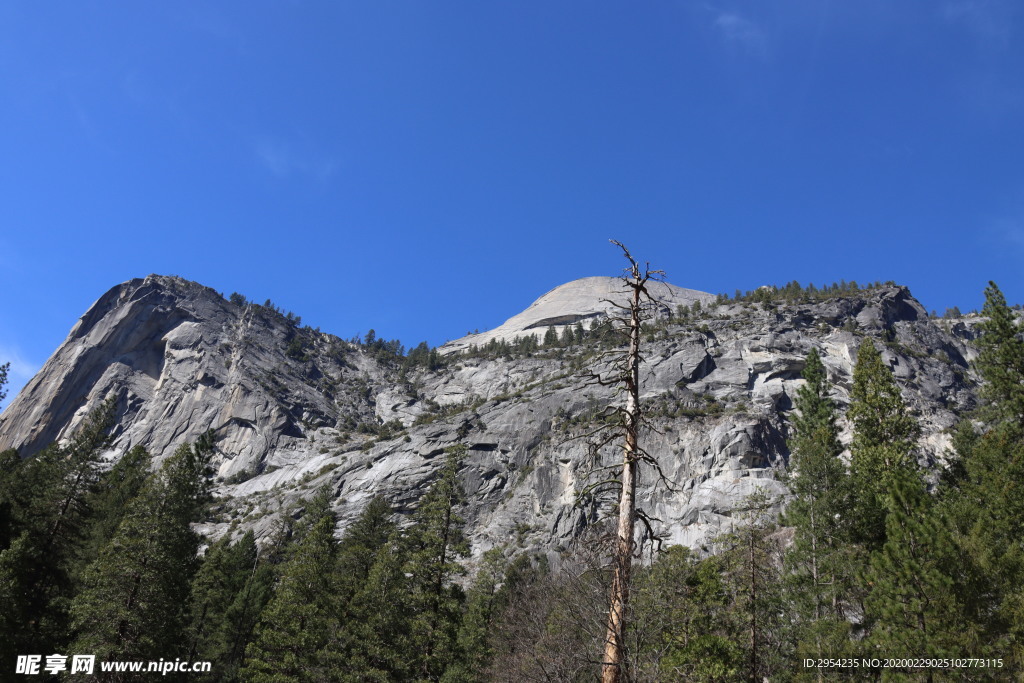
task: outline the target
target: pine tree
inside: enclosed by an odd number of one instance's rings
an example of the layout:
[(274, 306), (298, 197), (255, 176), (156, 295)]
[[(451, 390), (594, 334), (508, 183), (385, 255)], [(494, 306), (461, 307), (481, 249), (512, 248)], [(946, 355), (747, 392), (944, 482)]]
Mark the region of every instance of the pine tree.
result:
[(399, 535), (390, 505), (381, 497), (375, 497), (346, 531), (339, 544), (336, 574), (338, 580), (335, 601), (340, 623), (330, 647), (335, 654), (334, 675), (339, 680), (388, 680), (402, 668), (398, 663), (405, 650), (400, 636), (406, 631), (406, 605), (405, 577), (401, 570), (406, 558), (400, 549)]
[(439, 677), (456, 656), (456, 646), (463, 596), (460, 588), (451, 581), (464, 572), (457, 559), (468, 555), (468, 546), (463, 529), (464, 521), (457, 510), (465, 503), (465, 495), (457, 474), (468, 451), (464, 445), (449, 447), (439, 478), (422, 498), (404, 540), (408, 555), (404, 571), (409, 577), (410, 602), (412, 609), (410, 637), (419, 677), (430, 679)]
[(919, 431), (916, 421), (910, 416), (891, 371), (885, 366), (877, 349), (871, 339), (865, 339), (861, 345), (854, 370), (851, 403), (847, 416), (853, 426), (850, 469), (852, 488), (852, 499), (849, 517), (854, 523), (854, 539), (864, 543), (868, 550), (876, 550), (885, 542), (886, 499), (890, 490), (893, 476), (899, 470), (913, 465), (913, 452)]
[(72, 536), (79, 531), (84, 519), (88, 516), (90, 495), (100, 478), (100, 453), (109, 443), (109, 433), (114, 421), (115, 400), (111, 398), (103, 402), (99, 408), (88, 416), (83, 427), (76, 435), (69, 447), (62, 449), (61, 456), (65, 462), (56, 491), (56, 514), (51, 518), (43, 548), (44, 553), (48, 554), (56, 550), (61, 544), (62, 536)]
[(329, 485), (324, 485), (317, 490), (311, 498), (301, 500), (298, 504), (301, 508), (301, 516), (292, 524), (289, 535), (293, 544), (299, 544), (305, 537), (323, 518), (328, 516), (337, 521), (332, 505), (333, 495)]
[(382, 683), (417, 679), (417, 653), (413, 650), (410, 632), (413, 606), (411, 599), (409, 580), (404, 570), (407, 560), (406, 546), (397, 530), (384, 546), (378, 550), (368, 576), (349, 602), (337, 638), (338, 661), (334, 666), (337, 680), (346, 681), (378, 681)]
[[(971, 656), (982, 656), (982, 645), (974, 628), (962, 618), (964, 613), (953, 576), (961, 559), (941, 515), (937, 514), (931, 499), (918, 475), (909, 468), (901, 468), (890, 479), (891, 491), (887, 497), (886, 540), (881, 549), (873, 554), (863, 582), (871, 588), (866, 599), (867, 617), (872, 629), (865, 644), (874, 658), (899, 657), (912, 651), (919, 657), (944, 658), (962, 656), (964, 652), (979, 653)], [(921, 672), (908, 669), (908, 675)]]
[(84, 545), (78, 555), (77, 564), (84, 569), (96, 559), (104, 546), (113, 538), (131, 502), (142, 490), (150, 473), (151, 456), (142, 446), (136, 445), (121, 457), (118, 461), (101, 479), (96, 489), (92, 492), (88, 502), (92, 517)]
[(817, 348), (812, 348), (807, 357), (802, 375), (806, 383), (798, 389), (794, 406), (797, 412), (792, 421), (794, 436), (790, 443), (796, 468), (810, 468), (814, 459), (821, 459), (828, 463), (835, 459), (843, 450), (838, 438), (835, 403), (829, 398), (829, 387), (826, 370)]
[(397, 529), (392, 508), (383, 497), (375, 497), (368, 504), (360, 516), (349, 526), (339, 544), (337, 573), (340, 581), (338, 596), (341, 613), (344, 614), (347, 604), (367, 580), (379, 553), (386, 545)]
[(217, 630), (219, 617), (223, 614), (239, 589), (238, 580), (240, 572), (243, 583), (247, 566), (238, 567), (238, 562), (241, 558), (232, 549), (230, 534), (224, 536), (207, 549), (191, 584), (186, 632), (188, 659), (196, 659), (200, 649), (209, 644), (212, 632)]
[(212, 450), (212, 436), (204, 435), (194, 446), (182, 445), (147, 481), (142, 491), (131, 503), (113, 538), (84, 573), (84, 587), (74, 598), (71, 609), (76, 637), (71, 650), (96, 654), (98, 659), (133, 660), (165, 658), (181, 649), (184, 606), (188, 600), (190, 582), (198, 563), (199, 538), (190, 525), (198, 520), (209, 498), (208, 463)]
[(68, 623), (68, 602), (75, 591), (76, 559), (91, 516), (89, 500), (95, 490), (101, 474), (101, 452), (109, 443), (108, 433), (113, 421), (114, 401), (110, 398), (88, 415), (82, 426), (67, 446), (51, 445), (29, 460), (19, 463), (5, 484), (10, 515), (7, 524), (11, 538), (16, 540), (0, 554), (0, 572), (7, 583), (4, 593), (19, 596), (7, 612), (0, 639), (14, 644), (24, 652), (38, 648), (53, 651), (67, 643)]
[(200, 651), (200, 659), (217, 662), (218, 668), (209, 678), (219, 682), (240, 681), (239, 670), (244, 658), (246, 647), (253, 637), (260, 615), (271, 598), (276, 577), (273, 566), (265, 560), (255, 542), (254, 537), (250, 530), (236, 544), (238, 554), (244, 557), (248, 565), (244, 584), (227, 608), (213, 637), (211, 646)]
[(295, 548), (293, 553), (281, 570), (280, 582), (272, 598), (263, 611), (253, 641), (247, 649), (244, 665), (240, 673), (241, 679), (255, 683), (271, 682), (276, 683), (331, 680), (330, 669), (333, 654), (327, 650), (337, 626), (332, 600), (335, 584), (334, 570), (336, 559), (337, 544), (333, 535), (335, 519), (331, 513), (321, 516)]
[(556, 329), (552, 326), (548, 326), (543, 341), (543, 345), (546, 347), (553, 347), (558, 345), (559, 341), (559, 337)]
[(463, 594), (453, 579), (463, 571), (456, 559), (466, 556), (467, 546), (457, 508), (465, 502), (458, 472), (467, 451), (464, 445), (449, 448), (439, 477), (422, 497), (405, 532), (398, 531), (391, 519), (389, 506), (382, 500), (373, 501), (344, 536), (338, 564), (342, 580), (339, 589), (341, 624), (332, 650), (335, 654), (332, 674), (336, 679), (359, 681), (438, 680), (458, 658), (458, 638)]
[(957, 588), (973, 621), (986, 629), (985, 639), (1002, 656), (1010, 657), (1020, 669), (1024, 670), (1024, 538), (1024, 442), (1015, 433), (1015, 427), (996, 425), (980, 436), (960, 460), (966, 474), (956, 488), (945, 492), (942, 511), (949, 517), (962, 560)]
[(11, 544), (0, 553), (0, 619), (0, 661), (4, 667), (9, 667), (18, 655), (37, 651), (30, 648), (36, 647), (35, 632), (30, 629), (28, 623), (32, 617), (34, 606), (26, 589), (33, 584), (37, 568), (43, 560), (29, 532), (25, 531), (13, 540)]
[(790, 662), (786, 648), (790, 640), (781, 617), (783, 613), (779, 556), (780, 548), (770, 535), (775, 527), (770, 511), (774, 503), (764, 492), (758, 491), (744, 500), (745, 519), (743, 525), (715, 540), (721, 552), (721, 569), (726, 590), (729, 594), (734, 619), (741, 625), (741, 641), (744, 652), (743, 678), (753, 681), (770, 679)]
[(12, 661), (18, 653), (24, 653), (40, 639), (40, 618), (52, 597), (39, 590), (32, 590), (42, 581), (53, 582), (45, 577), (52, 576), (59, 568), (48, 564), (42, 553), (42, 541), (54, 509), (55, 489), (54, 479), (60, 475), (62, 459), (57, 446), (51, 446), (31, 459), (22, 461), (14, 451), (9, 451), (8, 463), (15, 466), (3, 474), (4, 507), (7, 513), (4, 547), (0, 554), (0, 653), (4, 661)]
[(1019, 668), (1024, 669), (1024, 526), (1024, 426), (1021, 419), (1024, 412), (1024, 331), (995, 284), (990, 282), (983, 311), (988, 319), (979, 325), (982, 334), (978, 341), (980, 353), (975, 364), (984, 382), (981, 391), (984, 403), (977, 416), (981, 418), (981, 433), (976, 433), (974, 424), (966, 421), (954, 436), (955, 458), (944, 481), (942, 510), (951, 522), (953, 537), (960, 549), (961, 559), (956, 589), (972, 621), (984, 629), (984, 642)]
[(191, 661), (199, 660), (217, 662), (216, 680), (224, 681), (233, 678), (240, 661), (244, 646), (264, 605), (261, 596), (270, 590), (270, 583), (265, 576), (262, 585), (253, 583), (260, 571), (254, 535), (251, 530), (235, 543), (230, 543), (230, 533), (208, 549), (192, 583), (186, 634), (188, 647), (187, 657)]
[(848, 645), (849, 624), (846, 617), (848, 594), (853, 578), (850, 574), (852, 548), (848, 544), (844, 521), (848, 511), (849, 481), (845, 466), (838, 456), (844, 450), (838, 439), (835, 404), (828, 396), (828, 384), (824, 366), (816, 349), (812, 349), (807, 358), (803, 375), (806, 383), (798, 390), (795, 405), (797, 412), (792, 421), (794, 436), (790, 439), (791, 463), (796, 474), (790, 478), (789, 485), (793, 498), (786, 511), (785, 523), (795, 527), (794, 544), (785, 555), (787, 593), (795, 624), (798, 656), (816, 658), (840, 655)]
[(638, 661), (635, 673), (638, 680), (692, 681), (725, 681), (740, 680), (747, 661), (744, 639), (745, 618), (733, 607), (732, 596), (723, 579), (730, 558), (720, 555), (699, 560), (684, 546), (674, 546), (667, 549), (653, 565), (640, 571), (635, 585), (634, 616), (636, 627), (632, 632), (634, 658)]
[(20, 472), (23, 462), (15, 448), (0, 452), (0, 552), (6, 549), (14, 539), (18, 518), (24, 516), (20, 509), (24, 504), (22, 497), (23, 493), (20, 484)]
[(987, 402), (986, 418), (988, 422), (1014, 427), (1018, 435), (1024, 434), (1024, 323), (1019, 322), (1013, 312), (1007, 305), (1002, 293), (994, 282), (990, 283), (985, 293), (986, 299), (982, 312), (986, 319), (977, 326), (981, 335), (978, 340), (979, 354), (976, 363), (978, 370), (985, 382), (980, 393)]
[(490, 636), (497, 610), (501, 603), (500, 589), (505, 578), (507, 563), (504, 557), (502, 548), (493, 548), (484, 554), (466, 597), (466, 607), (458, 635), (458, 657), (449, 666), (441, 680), (447, 683), (483, 681), (483, 673), (493, 654)]
[(561, 346), (565, 347), (569, 347), (573, 345), (575, 339), (573, 331), (567, 324), (563, 329), (560, 338), (559, 342)]

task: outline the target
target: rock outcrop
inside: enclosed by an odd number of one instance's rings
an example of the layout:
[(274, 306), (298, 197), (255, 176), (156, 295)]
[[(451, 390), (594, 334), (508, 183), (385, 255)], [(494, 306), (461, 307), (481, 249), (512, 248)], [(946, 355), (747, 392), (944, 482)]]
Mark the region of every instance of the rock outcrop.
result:
[[(602, 514), (600, 504), (577, 505), (577, 493), (592, 477), (587, 434), (601, 423), (601, 411), (618, 400), (612, 389), (588, 384), (580, 374), (607, 364), (597, 338), (516, 357), (465, 353), (474, 344), (579, 323), (588, 328), (605, 316), (617, 286), (614, 278), (589, 278), (560, 286), (495, 330), (449, 343), (445, 368), (412, 367), (379, 348), (356, 345), (308, 328), (268, 307), (228, 301), (209, 288), (173, 277), (152, 276), (119, 285), (97, 300), (42, 369), (0, 417), (0, 448), (16, 447), (26, 457), (52, 441), (66, 438), (107, 395), (116, 395), (118, 408), (111, 459), (140, 443), (160, 459), (210, 428), (217, 434), (218, 505), (202, 529), (213, 537), (226, 532), (232, 521), (267, 534), (277, 512), (322, 486), (331, 487), (343, 528), (373, 495), (385, 495), (402, 513), (411, 510), (436, 475), (446, 446), (464, 442), (470, 451), (462, 474), (470, 502), (465, 513), (474, 554), (507, 543), (549, 553), (553, 558)], [(782, 500), (787, 492), (778, 475), (787, 465), (787, 418), (808, 350), (819, 348), (841, 405), (847, 405), (856, 350), (866, 337), (878, 344), (923, 427), (919, 458), (938, 465), (949, 441), (946, 431), (974, 401), (974, 382), (967, 362), (975, 355), (970, 324), (930, 319), (904, 287), (885, 287), (850, 296), (790, 304), (716, 303), (711, 295), (666, 285), (657, 296), (663, 309), (646, 334), (641, 392), (657, 430), (643, 436), (646, 449), (658, 457), (671, 488), (644, 472), (638, 498), (670, 541), (697, 546), (726, 527), (749, 493), (765, 489)], [(684, 321), (669, 320), (678, 305), (702, 301), (701, 313)]]

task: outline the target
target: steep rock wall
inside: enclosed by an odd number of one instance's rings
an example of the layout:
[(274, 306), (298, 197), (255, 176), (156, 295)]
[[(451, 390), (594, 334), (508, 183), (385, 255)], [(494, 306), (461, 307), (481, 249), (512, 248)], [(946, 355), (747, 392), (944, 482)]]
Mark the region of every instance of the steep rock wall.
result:
[[(153, 276), (114, 287), (84, 315), (58, 350), (0, 418), (0, 448), (18, 447), (25, 456), (71, 433), (91, 409), (110, 394), (118, 397), (118, 422), (110, 458), (143, 443), (159, 460), (208, 429), (216, 432), (220, 503), (202, 530), (216, 537), (234, 521), (268, 534), (276, 514), (322, 485), (332, 489), (343, 528), (374, 495), (385, 495), (401, 512), (411, 511), (437, 473), (445, 446), (464, 442), (471, 451), (462, 474), (470, 502), (465, 513), (474, 554), (507, 543), (547, 552), (553, 557), (606, 511), (598, 500), (578, 505), (577, 494), (594, 476), (587, 434), (601, 423), (601, 410), (619, 400), (610, 388), (588, 385), (581, 375), (608, 362), (595, 341), (534, 353), (527, 357), (471, 357), (453, 352), (443, 370), (407, 368), (388, 356), (303, 327), (265, 306), (231, 304), (211, 289), (176, 278)], [(733, 512), (756, 490), (767, 490), (781, 502), (787, 492), (777, 476), (787, 467), (787, 420), (807, 352), (814, 346), (821, 352), (839, 405), (847, 406), (857, 350), (866, 337), (876, 341), (923, 426), (920, 455), (924, 462), (940, 463), (949, 440), (945, 430), (974, 403), (974, 383), (967, 363), (973, 356), (971, 321), (932, 321), (904, 287), (886, 287), (850, 297), (787, 304), (711, 303), (702, 292), (703, 314), (685, 322), (669, 322), (667, 304), (646, 338), (641, 393), (657, 430), (644, 435), (643, 444), (660, 461), (668, 486), (647, 470), (641, 477), (638, 500), (670, 541), (696, 546), (731, 525)], [(572, 285), (573, 310), (586, 311), (586, 279)], [(603, 278), (599, 283), (590, 296), (598, 300), (608, 292)], [(587, 327), (606, 314), (592, 311)], [(619, 454), (611, 447), (603, 455), (613, 461)]]

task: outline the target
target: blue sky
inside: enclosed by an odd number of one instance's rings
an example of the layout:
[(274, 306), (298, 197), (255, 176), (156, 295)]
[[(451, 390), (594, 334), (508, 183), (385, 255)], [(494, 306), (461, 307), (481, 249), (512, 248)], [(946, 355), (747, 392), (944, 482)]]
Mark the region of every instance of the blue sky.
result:
[(297, 312), (310, 324), (346, 337), (374, 328), (380, 336), (435, 343), (497, 325), (552, 287), (578, 277), (618, 273), (623, 262), (606, 240), (619, 238), (676, 284), (717, 293), (769, 283), (893, 280), (907, 285), (928, 309), (979, 307), (986, 281), (996, 279), (1012, 302), (1024, 302), (1024, 13), (1011, 0), (779, 0), (775, 2), (425, 1), (146, 3), (82, 2), (4, 2), (0, 9), (0, 356), (14, 363), (13, 386), (21, 383), (45, 361), (90, 304), (114, 284), (151, 273), (176, 274)]

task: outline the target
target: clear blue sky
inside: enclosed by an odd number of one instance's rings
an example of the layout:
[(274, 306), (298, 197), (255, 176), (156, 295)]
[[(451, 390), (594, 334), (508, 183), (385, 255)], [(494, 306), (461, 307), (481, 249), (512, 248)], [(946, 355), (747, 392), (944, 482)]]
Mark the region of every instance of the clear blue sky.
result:
[(578, 277), (620, 272), (621, 258), (606, 240), (616, 237), (681, 286), (716, 292), (789, 281), (894, 280), (907, 285), (928, 309), (980, 307), (985, 282), (995, 278), (1012, 302), (1024, 301), (1024, 16), (1013, 0), (781, 0), (777, 2), (427, 1), (233, 2), (11, 2), (0, 3), (0, 358), (15, 361), (15, 386), (41, 365), (92, 301), (118, 282), (152, 273), (175, 274), (294, 310), (308, 323), (347, 337), (374, 327), (379, 335), (435, 344), (500, 323), (552, 287)]

